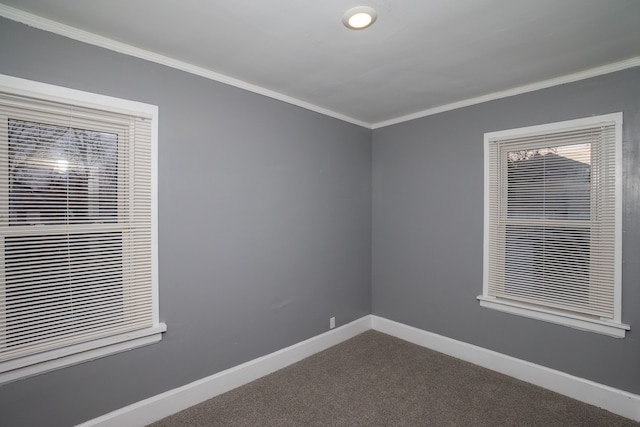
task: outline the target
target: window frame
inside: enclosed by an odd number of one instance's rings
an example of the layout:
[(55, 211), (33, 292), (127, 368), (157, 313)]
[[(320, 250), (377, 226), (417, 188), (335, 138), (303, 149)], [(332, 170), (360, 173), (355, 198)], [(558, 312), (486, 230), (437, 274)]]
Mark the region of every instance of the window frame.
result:
[[(486, 133), (484, 135), (484, 235), (483, 258), (483, 293), (477, 297), (481, 306), (500, 311), (525, 317), (619, 338), (623, 338), (630, 326), (623, 323), (621, 318), (622, 300), (622, 134), (623, 114), (619, 112), (597, 116)], [(598, 318), (544, 306), (491, 296), (489, 288), (490, 245), (494, 243), (506, 245), (506, 239), (493, 243), (490, 231), (491, 222), (490, 207), (491, 184), (490, 173), (496, 173), (491, 170), (490, 155), (492, 141), (499, 139), (519, 138), (537, 135), (546, 135), (596, 126), (603, 123), (614, 123), (615, 149), (615, 214), (614, 274), (613, 294), (614, 314), (612, 319)]]
[(65, 347), (0, 362), (0, 384), (6, 383), (30, 376), (158, 342), (167, 326), (159, 321), (158, 283), (157, 168), (158, 107), (154, 105), (72, 89), (0, 74), (0, 91), (9, 94), (81, 107), (144, 118), (150, 120), (151, 140), (151, 251), (152, 327), (103, 338), (88, 341)]

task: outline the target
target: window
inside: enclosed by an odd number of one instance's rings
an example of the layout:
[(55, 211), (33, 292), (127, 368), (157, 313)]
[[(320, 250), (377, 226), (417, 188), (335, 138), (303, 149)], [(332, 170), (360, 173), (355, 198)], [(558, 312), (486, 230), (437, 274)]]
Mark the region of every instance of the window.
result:
[(158, 321), (157, 298), (155, 153), (156, 149), (157, 107), (53, 86), (0, 75), (0, 383), (158, 341), (166, 327)]
[(622, 113), (485, 134), (485, 218), (484, 283), (483, 294), (478, 297), (482, 306), (622, 338), (630, 327), (621, 323), (621, 139)]

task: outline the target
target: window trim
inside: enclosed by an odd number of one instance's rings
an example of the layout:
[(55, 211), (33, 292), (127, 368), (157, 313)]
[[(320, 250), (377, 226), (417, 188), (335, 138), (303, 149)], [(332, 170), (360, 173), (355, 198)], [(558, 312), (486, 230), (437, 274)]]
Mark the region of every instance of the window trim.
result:
[[(621, 322), (622, 296), (622, 133), (623, 114), (620, 112), (546, 124), (485, 133), (484, 138), (484, 196), (483, 293), (477, 297), (481, 306), (500, 311), (525, 317), (571, 327), (582, 330), (603, 334), (618, 338), (624, 338), (626, 331), (630, 330), (630, 326)], [(615, 122), (615, 235), (614, 256), (615, 260), (614, 273), (614, 318), (610, 320), (593, 318), (542, 306), (537, 306), (510, 300), (505, 300), (489, 295), (489, 257), (490, 235), (490, 141), (499, 138), (516, 138), (555, 132), (568, 131), (595, 125), (605, 122)]]
[(154, 105), (87, 92), (0, 74), (0, 91), (11, 94), (73, 105), (151, 119), (151, 190), (152, 196), (151, 211), (151, 238), (152, 312), (153, 325), (149, 328), (95, 340), (0, 363), (0, 384), (6, 383), (37, 374), (72, 365), (150, 344), (160, 341), (167, 326), (159, 321), (158, 278), (157, 171), (158, 107)]

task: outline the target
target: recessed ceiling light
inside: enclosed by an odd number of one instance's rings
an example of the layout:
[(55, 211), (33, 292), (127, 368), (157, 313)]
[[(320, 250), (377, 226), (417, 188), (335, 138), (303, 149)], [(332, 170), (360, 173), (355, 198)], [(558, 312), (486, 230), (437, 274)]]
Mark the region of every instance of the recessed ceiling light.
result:
[(362, 29), (366, 28), (370, 26), (376, 21), (377, 17), (377, 13), (373, 8), (365, 6), (358, 6), (350, 9), (346, 11), (343, 17), (343, 22), (346, 27), (355, 30)]

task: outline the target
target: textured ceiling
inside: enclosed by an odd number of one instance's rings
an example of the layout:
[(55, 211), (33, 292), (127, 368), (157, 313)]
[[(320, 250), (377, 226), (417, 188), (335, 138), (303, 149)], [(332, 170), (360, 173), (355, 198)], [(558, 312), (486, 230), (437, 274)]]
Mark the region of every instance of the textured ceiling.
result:
[[(14, 8), (122, 43), (207, 70), (217, 79), (283, 99), (354, 122), (374, 127), (479, 98), (623, 61), (640, 66), (640, 0), (326, 0), (313, 2), (302, 0), (94, 0), (3, 0), (5, 12)], [(373, 6), (378, 12), (378, 20), (371, 28), (359, 31), (348, 30), (341, 24), (344, 11), (358, 5)]]

